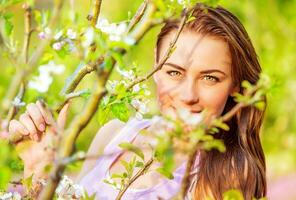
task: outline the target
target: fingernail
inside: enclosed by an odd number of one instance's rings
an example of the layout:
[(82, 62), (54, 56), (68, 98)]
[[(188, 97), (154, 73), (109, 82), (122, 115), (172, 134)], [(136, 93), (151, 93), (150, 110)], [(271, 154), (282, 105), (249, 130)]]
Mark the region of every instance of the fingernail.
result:
[(40, 124), (39, 127), (39, 129), (42, 133), (45, 129), (45, 125), (44, 124)]

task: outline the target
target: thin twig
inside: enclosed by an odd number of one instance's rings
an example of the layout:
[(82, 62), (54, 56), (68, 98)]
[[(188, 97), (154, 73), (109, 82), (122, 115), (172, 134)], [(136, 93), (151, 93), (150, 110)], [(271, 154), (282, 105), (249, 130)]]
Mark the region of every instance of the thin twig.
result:
[[(20, 86), (22, 82), (24, 82), (28, 75), (32, 73), (38, 65), (38, 62), (45, 49), (48, 45), (50, 42), (51, 37), (52, 39), (52, 34), (50, 34), (48, 39), (41, 42), (32, 55), (23, 69), (16, 73), (12, 80), (2, 104), (3, 108), (1, 109), (2, 114), (6, 114), (10, 106), (11, 102), (15, 97), (16, 96)], [(62, 7), (65, 1), (61, 0), (57, 0), (56, 2), (55, 0), (55, 5), (52, 18), (51, 19), (48, 26), (52, 30), (56, 25), (58, 23)]]
[(140, 6), (133, 18), (131, 20), (126, 31), (126, 33), (129, 33), (142, 18), (146, 10), (149, 0), (144, 0), (142, 4)]
[(102, 0), (95, 0), (94, 5), (93, 14), (91, 18), (91, 24), (94, 28), (95, 27), (99, 16), (102, 2)]
[(26, 4), (24, 4), (25, 14), (25, 35), (24, 39), (23, 52), (22, 54), (24, 58), (24, 63), (27, 63), (28, 61), (28, 54), (31, 35), (32, 32), (31, 27), (32, 10), (30, 6)]
[(154, 158), (152, 158), (148, 161), (147, 162), (143, 167), (143, 168), (140, 169), (128, 182), (124, 187), (124, 188), (120, 190), (116, 198), (116, 200), (120, 200), (129, 187), (140, 177), (145, 174), (145, 173), (150, 167), (154, 161)]
[(61, 95), (65, 95), (69, 93), (73, 92), (83, 78), (88, 74), (96, 70), (96, 67), (103, 63), (105, 57), (101, 56), (94, 62), (90, 62), (92, 63), (87, 64), (81, 68), (74, 72), (74, 77), (72, 81), (62, 89), (61, 94)]
[[(96, 87), (93, 92), (82, 113), (76, 117), (74, 119), (65, 133), (66, 138), (61, 141), (63, 145), (59, 151), (59, 157), (63, 158), (64, 157), (69, 157), (73, 153), (75, 142), (80, 133), (89, 122), (94, 115), (97, 110), (99, 103), (103, 97), (107, 92), (105, 88), (106, 80), (107, 82), (116, 62), (113, 58), (112, 64), (108, 71), (98, 71), (100, 77), (95, 84)], [(39, 199), (51, 199), (58, 184), (61, 178), (61, 174), (65, 171), (65, 166), (61, 164), (55, 164), (52, 169), (50, 174), (50, 178), (47, 185), (42, 191), (40, 195)], [(144, 26), (138, 34), (142, 34), (147, 32), (146, 28), (149, 28), (149, 26)], [(125, 51), (118, 50), (123, 55)]]
[(157, 65), (149, 74), (144, 77), (140, 78), (136, 80), (128, 86), (127, 85), (127, 90), (133, 89), (132, 88), (133, 86), (144, 81), (149, 79), (152, 75), (162, 68), (162, 67), (167, 60), (170, 56), (175, 45), (184, 27), (187, 20), (188, 15), (184, 15), (181, 20), (179, 27), (175, 35), (173, 40), (171, 41), (169, 46), (165, 53), (164, 57), (161, 60)]
[[(198, 149), (199, 148), (193, 148), (189, 155), (188, 163), (187, 164), (185, 173), (183, 177), (181, 188), (181, 192), (180, 193), (182, 198), (180, 199), (184, 199), (185, 197), (190, 184), (190, 181), (188, 181), (190, 178), (190, 173), (194, 163)], [(228, 112), (220, 118), (222, 122), (225, 122), (229, 120), (240, 110), (244, 107), (248, 106), (250, 105), (246, 104), (239, 102), (241, 103), (238, 103)], [(213, 119), (207, 127), (205, 131), (206, 132), (211, 128), (214, 126), (214, 121)], [(192, 147), (195, 147), (199, 144), (197, 143)]]
[(136, 43), (141, 40), (144, 35), (146, 35), (147, 31), (151, 29), (155, 25), (155, 21), (153, 18), (154, 13), (155, 13), (157, 8), (155, 4), (150, 1), (149, 1), (146, 8), (145, 7), (145, 12), (144, 14), (138, 22), (137, 20), (137, 26), (133, 25), (134, 28), (127, 34), (136, 41)]

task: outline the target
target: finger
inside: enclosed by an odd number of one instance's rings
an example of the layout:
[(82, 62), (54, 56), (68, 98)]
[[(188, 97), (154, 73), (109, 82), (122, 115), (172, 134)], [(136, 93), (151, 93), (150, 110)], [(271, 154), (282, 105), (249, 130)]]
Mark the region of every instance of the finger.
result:
[(27, 111), (31, 118), (32, 118), (33, 122), (38, 129), (39, 131), (44, 132), (45, 130), (45, 121), (39, 109), (36, 104), (30, 103), (27, 107)]
[(18, 121), (14, 119), (15, 120), (11, 120), (9, 124), (9, 133), (12, 134), (21, 133), (23, 135), (29, 135), (30, 133), (24, 125)]
[(30, 133), (30, 138), (33, 140), (38, 141), (39, 139), (38, 135), (37, 130), (32, 120), (28, 114), (25, 113), (20, 116), (20, 121), (27, 129)]
[(58, 123), (59, 128), (64, 129), (66, 123), (67, 113), (69, 107), (69, 103), (70, 102), (66, 103), (63, 107), (60, 112), (57, 120), (57, 125)]
[(37, 107), (38, 107), (40, 112), (44, 119), (46, 123), (46, 124), (51, 125), (53, 125), (54, 121), (54, 119), (51, 112), (47, 109), (44, 103), (40, 103), (42, 102), (38, 100), (36, 103)]

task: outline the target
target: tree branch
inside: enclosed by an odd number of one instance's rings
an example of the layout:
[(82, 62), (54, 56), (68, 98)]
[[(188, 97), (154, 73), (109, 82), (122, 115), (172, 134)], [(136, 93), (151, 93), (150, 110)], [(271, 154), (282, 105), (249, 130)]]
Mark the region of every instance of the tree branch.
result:
[(147, 162), (143, 167), (143, 168), (140, 169), (129, 181), (124, 187), (124, 188), (120, 190), (116, 198), (116, 200), (120, 200), (129, 187), (140, 177), (145, 174), (145, 173), (150, 167), (154, 161), (154, 158), (152, 158), (148, 161)]
[(30, 6), (26, 4), (24, 4), (25, 14), (25, 34), (24, 41), (23, 50), (22, 54), (24, 59), (24, 63), (27, 63), (28, 61), (28, 55), (30, 40), (32, 32), (31, 27), (32, 10)]
[[(13, 79), (9, 87), (5, 97), (2, 104), (2, 113), (5, 114), (8, 110), (11, 104), (11, 102), (15, 97), (17, 93), (22, 82), (24, 82), (27, 77), (38, 66), (38, 62), (45, 49), (48, 45), (50, 41), (50, 38), (52, 38), (52, 33), (47, 40), (43, 40), (40, 44), (36, 49), (33, 54), (28, 61), (25, 66), (25, 69), (20, 70), (13, 78)], [(48, 28), (53, 29), (57, 23), (60, 16), (61, 10), (63, 5), (65, 1), (61, 0), (57, 0), (54, 8), (53, 15), (49, 23)]]
[(129, 33), (142, 18), (145, 13), (149, 0), (144, 0), (142, 4), (140, 6), (133, 18), (131, 20), (128, 26), (126, 33)]
[(147, 80), (156, 72), (161, 69), (164, 64), (167, 60), (171, 54), (174, 47), (186, 23), (188, 16), (189, 15), (184, 15), (181, 20), (179, 27), (175, 35), (173, 40), (171, 41), (169, 46), (165, 53), (164, 57), (161, 60), (157, 65), (149, 74), (144, 77), (138, 79), (132, 83), (128, 86), (127, 85), (127, 90), (133, 89), (132, 88), (133, 86), (137, 84)]
[[(186, 195), (187, 191), (189, 187), (190, 181), (190, 173), (195, 161), (197, 152), (198, 150), (198, 145), (199, 141), (196, 142), (198, 143), (193, 144), (193, 148), (189, 153), (189, 157), (185, 173), (183, 177), (180, 195), (181, 193), (181, 199), (184, 199)], [(228, 112), (221, 117), (220, 118), (222, 122), (224, 122), (228, 121), (240, 110), (245, 107), (249, 106), (251, 104), (239, 102)], [(211, 120), (208, 126), (206, 127), (205, 132), (206, 132), (216, 125), (214, 123), (215, 119)], [(245, 95), (252, 95), (260, 88), (257, 86), (255, 86), (252, 90), (244, 94)]]
[(99, 16), (102, 2), (102, 0), (95, 0), (94, 5), (93, 14), (90, 19), (91, 23), (91, 26), (95, 27)]
[[(107, 92), (105, 88), (106, 80), (107, 82), (116, 62), (113, 58), (113, 62), (108, 72), (103, 69), (98, 72), (98, 76), (100, 76), (97, 80), (95, 84), (95, 88), (93, 91), (92, 95), (81, 114), (74, 118), (69, 127), (66, 131), (61, 141), (62, 146), (60, 146), (59, 153), (59, 158), (69, 157), (73, 153), (75, 142), (80, 133), (89, 122), (94, 115), (102, 98)], [(52, 169), (50, 174), (50, 178), (47, 185), (45, 186), (40, 195), (39, 199), (45, 200), (50, 199), (53, 197), (55, 190), (58, 184), (65, 169), (65, 166), (61, 164), (55, 164)], [(140, 24), (143, 26), (138, 33), (139, 35), (135, 35), (135, 38), (142, 38), (138, 36), (147, 32), (146, 29), (151, 27), (144, 25), (146, 24)], [(123, 55), (127, 51), (118, 50)]]

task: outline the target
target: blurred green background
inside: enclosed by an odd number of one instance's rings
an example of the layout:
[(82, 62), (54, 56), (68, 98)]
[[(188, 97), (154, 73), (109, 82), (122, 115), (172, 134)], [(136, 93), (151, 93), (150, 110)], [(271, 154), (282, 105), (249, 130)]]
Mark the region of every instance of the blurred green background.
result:
[[(268, 105), (262, 133), (262, 140), (267, 162), (267, 166), (268, 182), (271, 187), (276, 187), (280, 180), (287, 180), (292, 177), (296, 177), (296, 55), (296, 0), (256, 0), (252, 1), (246, 0), (235, 1), (231, 0), (222, 0), (219, 4), (233, 12), (242, 22), (247, 30), (256, 49), (263, 71), (270, 76), (276, 85), (268, 95)], [(136, 62), (141, 68), (142, 75), (146, 73), (151, 69), (153, 62), (153, 49), (156, 41), (156, 37), (161, 27), (159, 26), (152, 29), (143, 39), (138, 46), (132, 48), (132, 49), (125, 58), (127, 63)], [(5, 141), (0, 141), (0, 188), (5, 188), (10, 180), (20, 175), (22, 166), (13, 150)], [(40, 94), (33, 90), (28, 90), (24, 101), (27, 103), (35, 101), (37, 96), (45, 96), (49, 101), (57, 97), (64, 84), (66, 77), (70, 75), (78, 65), (79, 59), (73, 56), (69, 56), (62, 59), (55, 55), (54, 60), (58, 63), (63, 63), (66, 67), (66, 71), (61, 75), (54, 76), (54, 82), (46, 94)], [(103, 2), (102, 9), (102, 16), (107, 18), (112, 22), (118, 22), (127, 19), (129, 11), (132, 15), (141, 3), (141, 0), (108, 0)], [(76, 26), (69, 21), (68, 16), (77, 16), (77, 26), (83, 26), (87, 24), (86, 17), (91, 10), (91, 1), (87, 0), (71, 0), (67, 2), (63, 11), (63, 19), (65, 24)], [(9, 85), (16, 70), (13, 64), (5, 56), (1, 56), (0, 73), (0, 101), (2, 101)], [(21, 46), (23, 39), (23, 27), (24, 29), (23, 16), (24, 10), (21, 8), (22, 4), (20, 3), (8, 8), (14, 15), (12, 21), (14, 25), (14, 38)], [(86, 150), (96, 132), (99, 128), (98, 122), (98, 118), (96, 115), (78, 139), (77, 149), (82, 150)], [(157, 107), (154, 92), (155, 88), (151, 79), (148, 84), (153, 94), (150, 105), (152, 114), (157, 112)], [(71, 113), (70, 118), (80, 111), (83, 105), (84, 99), (75, 101), (71, 109)], [(44, 0), (36, 1), (36, 7), (39, 9), (51, 9), (53, 5), (51, 1)], [(92, 75), (90, 75), (80, 84), (79, 88), (91, 88)], [(40, 40), (34, 32), (30, 49), (31, 54)], [(73, 165), (68, 169), (74, 171), (79, 168), (80, 163)], [(113, 74), (112, 79), (118, 78), (118, 74)], [(1, 48), (1, 55), (5, 54)]]

